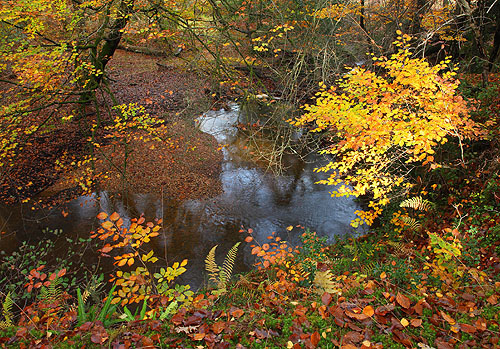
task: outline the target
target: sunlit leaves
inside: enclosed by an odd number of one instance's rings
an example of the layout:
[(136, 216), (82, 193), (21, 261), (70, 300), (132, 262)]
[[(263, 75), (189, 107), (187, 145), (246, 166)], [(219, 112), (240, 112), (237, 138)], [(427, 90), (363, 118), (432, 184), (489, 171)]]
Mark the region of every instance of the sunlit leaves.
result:
[(323, 151), (336, 156), (336, 161), (317, 170), (330, 173), (329, 178), (319, 183), (336, 186), (331, 195), (342, 196), (360, 196), (369, 194), (373, 198), (368, 205), (370, 210), (357, 212), (359, 218), (352, 223), (355, 227), (363, 223), (370, 225), (396, 192), (406, 191), (412, 184), (408, 174), (416, 166), (438, 167), (434, 155), (436, 147), (447, 142), (447, 137), (470, 138), (478, 134), (478, 128), (468, 117), (468, 110), (465, 101), (455, 93), (459, 81), (453, 79), (454, 71), (447, 71), (448, 60), (433, 66), (423, 59), (412, 58), (408, 43), (409, 37), (401, 34), (395, 44), (400, 49), (390, 57), (374, 58), (376, 66), (383, 69), (384, 74), (372, 72), (363, 68), (353, 68), (339, 83), (340, 89), (322, 87), (317, 96), (316, 105), (305, 105), (306, 114), (291, 123), (300, 126), (307, 126), (314, 132), (329, 130), (334, 132), (341, 140)]

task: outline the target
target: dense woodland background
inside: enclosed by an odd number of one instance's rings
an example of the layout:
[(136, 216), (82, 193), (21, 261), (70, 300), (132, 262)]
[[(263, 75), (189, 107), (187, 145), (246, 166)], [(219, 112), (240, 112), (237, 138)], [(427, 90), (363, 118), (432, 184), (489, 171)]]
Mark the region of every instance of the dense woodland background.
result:
[(117, 213), (101, 212), (99, 229), (72, 246), (69, 256), (92, 250), (117, 266), (111, 278), (59, 261), (48, 266), (51, 241), (24, 242), (13, 254), (3, 253), (0, 268), (2, 312), (0, 343), (6, 346), (37, 347), (99, 345), (118, 347), (286, 347), (290, 348), (371, 347), (497, 347), (499, 339), (500, 254), (499, 97), (500, 4), (496, 1), (404, 1), (318, 1), (216, 0), (187, 1), (135, 0), (7, 0), (0, 2), (0, 197), (5, 205), (23, 205), (33, 210), (56, 205), (99, 188), (110, 191), (159, 192), (182, 199), (214, 196), (219, 190), (220, 145), (196, 130), (194, 120), (208, 109), (226, 108), (230, 100), (243, 105), (258, 104), (274, 111), (260, 124), (237, 125), (261, 145), (250, 152), (253, 161), (271, 170), (280, 171), (281, 157), (288, 152), (300, 154), (315, 151), (332, 154), (336, 160), (319, 170), (331, 174), (322, 184), (332, 186), (333, 195), (358, 197), (363, 206), (352, 226), (370, 225), (365, 236), (346, 238), (330, 246), (305, 227), (282, 227), (286, 230), (304, 229), (302, 246), (291, 246), (269, 231), (269, 243), (255, 242), (251, 229), (242, 228), (259, 268), (248, 274), (231, 278), (238, 243), (218, 265), (214, 248), (207, 257), (208, 286), (194, 293), (174, 280), (190, 267), (186, 259), (169, 266), (147, 246), (159, 234), (161, 222), (148, 223), (140, 216), (128, 227)]

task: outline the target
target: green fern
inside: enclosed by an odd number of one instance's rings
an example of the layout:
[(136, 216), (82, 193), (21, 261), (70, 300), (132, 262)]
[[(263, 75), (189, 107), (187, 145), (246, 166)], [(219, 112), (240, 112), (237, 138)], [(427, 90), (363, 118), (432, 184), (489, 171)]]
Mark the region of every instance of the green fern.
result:
[(226, 293), (226, 283), (230, 280), (232, 273), (233, 268), (236, 258), (240, 242), (238, 242), (229, 250), (221, 267), (218, 266), (215, 260), (215, 252), (218, 245), (214, 246), (209, 252), (205, 260), (205, 264), (206, 270), (209, 275), (209, 280), (213, 281), (217, 285), (217, 289), (216, 293), (221, 294)]
[(419, 196), (407, 199), (400, 203), (400, 207), (403, 208), (411, 208), (417, 211), (429, 211), (433, 208), (433, 204), (429, 201)]
[(370, 275), (375, 268), (376, 266), (376, 262), (372, 261), (371, 261), (361, 267), (361, 272), (366, 275)]
[(4, 320), (0, 322), (0, 330), (4, 330), (14, 325), (13, 324), (12, 318), (13, 320), (12, 308), (14, 303), (11, 296), (11, 292), (8, 292), (6, 296), (2, 305), (2, 314), (4, 318)]
[(47, 286), (43, 286), (40, 291), (39, 299), (44, 303), (50, 303), (55, 302), (61, 300), (64, 293), (62, 289), (58, 286), (62, 283), (62, 278), (57, 277)]

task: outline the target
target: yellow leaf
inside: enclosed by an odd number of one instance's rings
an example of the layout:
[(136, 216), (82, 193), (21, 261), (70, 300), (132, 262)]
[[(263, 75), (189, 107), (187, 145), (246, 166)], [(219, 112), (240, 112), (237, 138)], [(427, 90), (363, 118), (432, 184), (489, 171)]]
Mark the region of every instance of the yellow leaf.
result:
[(102, 227), (107, 230), (111, 230), (109, 229), (113, 228), (113, 223), (110, 221), (106, 221), (102, 223)]
[(407, 327), (409, 325), (409, 321), (405, 318), (402, 318), (400, 321), (401, 325), (405, 327)]

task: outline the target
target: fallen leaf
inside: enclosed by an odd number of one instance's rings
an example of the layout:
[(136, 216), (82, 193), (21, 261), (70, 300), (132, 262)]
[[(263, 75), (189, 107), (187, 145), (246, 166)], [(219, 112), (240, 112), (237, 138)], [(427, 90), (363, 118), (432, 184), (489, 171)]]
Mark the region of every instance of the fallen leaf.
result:
[(215, 334), (219, 334), (225, 329), (226, 325), (226, 323), (224, 322), (217, 322), (212, 325), (212, 330)]
[(363, 314), (367, 315), (365, 316), (372, 317), (374, 314), (374, 308), (371, 306), (370, 305), (366, 306), (363, 310)]
[(323, 304), (327, 306), (331, 303), (332, 299), (332, 298), (331, 294), (330, 294), (326, 292), (324, 293), (323, 294), (321, 298)]
[(198, 341), (203, 339), (203, 337), (204, 339), (206, 334), (204, 333), (196, 333), (193, 335), (193, 339)]
[(409, 325), (409, 321), (405, 318), (402, 318), (400, 321), (400, 322), (403, 327), (407, 327)]
[(422, 319), (418, 319), (420, 318), (416, 319), (412, 319), (410, 322), (413, 327), (420, 327), (422, 323)]
[(234, 310), (230, 313), (231, 315), (232, 316), (237, 319), (241, 317), (244, 313), (245, 312), (241, 309), (238, 309)]
[(476, 328), (474, 326), (467, 324), (460, 324), (460, 329), (465, 332), (471, 334), (476, 332)]
[(450, 325), (454, 325), (456, 322), (453, 318), (441, 310), (440, 312), (442, 317), (443, 317), (443, 319), (447, 321)]
[(488, 298), (487, 299), (488, 303), (490, 303), (492, 305), (496, 305), (498, 303), (498, 299), (496, 295), (492, 295)]
[(396, 296), (396, 299), (397, 303), (401, 305), (403, 308), (407, 309), (409, 308), (411, 303), (409, 298), (403, 295), (399, 292), (398, 293)]

